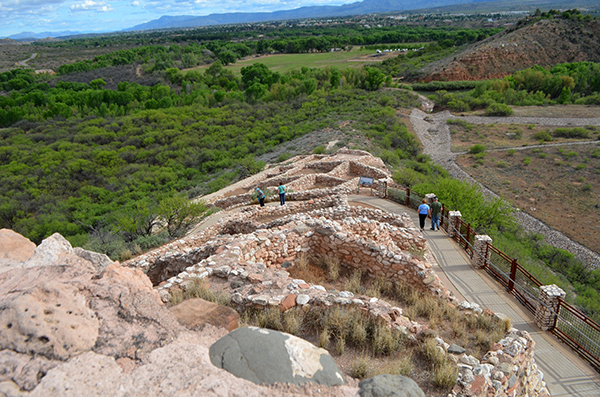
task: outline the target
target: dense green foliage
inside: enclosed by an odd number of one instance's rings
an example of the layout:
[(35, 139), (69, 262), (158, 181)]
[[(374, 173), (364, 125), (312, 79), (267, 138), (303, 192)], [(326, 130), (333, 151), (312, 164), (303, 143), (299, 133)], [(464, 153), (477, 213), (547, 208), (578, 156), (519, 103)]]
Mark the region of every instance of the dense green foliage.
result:
[(515, 73), (501, 80), (489, 80), (478, 82), (473, 90), (465, 93), (453, 93), (445, 91), (439, 91), (431, 97), (440, 105), (458, 111), (489, 108), (491, 105), (490, 115), (507, 115), (507, 105), (523, 106), (565, 104), (600, 104), (600, 63), (586, 62), (579, 62), (575, 63), (558, 64), (551, 68), (536, 66)]
[[(447, 173), (442, 172), (423, 155), (419, 155), (419, 162), (409, 160), (404, 162), (407, 167), (394, 173), (394, 179), (399, 183), (410, 187), (414, 191), (423, 196), (427, 193), (435, 193), (446, 207), (452, 210), (460, 210), (464, 221), (470, 224), (478, 233), (490, 235), (495, 246), (513, 258), (517, 258), (520, 264), (545, 285), (556, 284), (567, 292), (567, 299), (600, 324), (600, 269), (592, 269), (577, 259), (569, 252), (546, 243), (542, 235), (526, 232), (516, 225), (512, 216), (511, 205), (500, 199), (490, 200), (485, 198), (474, 185), (450, 178)], [(480, 147), (472, 151), (478, 155), (484, 153)], [(452, 123), (461, 123), (458, 119)]]
[[(226, 72), (217, 62), (202, 75), (184, 76), (191, 88), (178, 93), (168, 86), (145, 87), (123, 82), (116, 91), (102, 89), (102, 81), (93, 81), (89, 84), (61, 84), (46, 90), (38, 102), (26, 102), (17, 108), (27, 112), (20, 121), (0, 131), (0, 227), (12, 228), (36, 242), (58, 231), (78, 246), (116, 231), (126, 240), (149, 238), (155, 214), (160, 214), (168, 221), (164, 206), (175, 192), (187, 192), (190, 197), (220, 189), (233, 181), (259, 171), (263, 165), (254, 158), (308, 132), (337, 125), (345, 120), (352, 120), (354, 128), (367, 136), (375, 147), (396, 163), (417, 153), (417, 142), (395, 118), (395, 108), (415, 105), (413, 96), (404, 92), (375, 92), (383, 74), (378, 70), (310, 70), (306, 68), (278, 77), (259, 63), (245, 69), (241, 80)], [(24, 100), (37, 90), (36, 82), (14, 92), (8, 100)], [(60, 104), (65, 114), (47, 114)], [(181, 72), (173, 69), (168, 77), (176, 81)], [(127, 99), (122, 105), (112, 100), (123, 96)], [(342, 88), (334, 88), (332, 82), (343, 81)], [(180, 233), (169, 229), (172, 238)], [(117, 247), (104, 250), (116, 253)]]
[(433, 81), (428, 83), (413, 83), (412, 86), (413, 89), (419, 91), (429, 91), (452, 90), (463, 90), (472, 89), (476, 87), (477, 81)]
[(450, 55), (456, 51), (456, 47), (452, 46), (445, 47), (435, 43), (431, 43), (416, 51), (411, 51), (401, 54), (394, 58), (386, 59), (382, 63), (374, 66), (381, 69), (383, 73), (388, 74), (394, 77), (401, 77), (407, 80), (413, 80), (419, 78), (421, 68), (430, 63)]

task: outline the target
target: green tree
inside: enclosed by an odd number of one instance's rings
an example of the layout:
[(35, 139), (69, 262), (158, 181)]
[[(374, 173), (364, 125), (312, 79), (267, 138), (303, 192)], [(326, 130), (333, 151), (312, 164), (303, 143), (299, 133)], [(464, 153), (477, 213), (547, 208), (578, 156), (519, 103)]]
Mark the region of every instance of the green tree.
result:
[(385, 79), (385, 74), (378, 69), (370, 67), (365, 67), (365, 74), (362, 79), (361, 83), (361, 87), (367, 90), (371, 91), (375, 91), (379, 89), (383, 83)]
[(209, 207), (203, 202), (193, 202), (187, 199), (186, 195), (178, 195), (164, 199), (158, 204), (158, 213), (164, 222), (168, 233), (171, 238), (176, 238), (181, 237), (194, 225), (208, 213)]

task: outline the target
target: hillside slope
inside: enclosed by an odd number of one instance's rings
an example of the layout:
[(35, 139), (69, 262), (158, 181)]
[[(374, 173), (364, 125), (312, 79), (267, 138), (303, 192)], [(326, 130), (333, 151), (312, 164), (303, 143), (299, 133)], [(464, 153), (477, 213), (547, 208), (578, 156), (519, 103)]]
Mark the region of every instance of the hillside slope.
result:
[(552, 66), (558, 63), (586, 61), (600, 62), (600, 20), (586, 22), (558, 19), (549, 20), (545, 19), (528, 25), (501, 33), (468, 47), (463, 52), (435, 63), (423, 71), (424, 81), (437, 81), (478, 80), (494, 78), (500, 78), (518, 71), (535, 65)]

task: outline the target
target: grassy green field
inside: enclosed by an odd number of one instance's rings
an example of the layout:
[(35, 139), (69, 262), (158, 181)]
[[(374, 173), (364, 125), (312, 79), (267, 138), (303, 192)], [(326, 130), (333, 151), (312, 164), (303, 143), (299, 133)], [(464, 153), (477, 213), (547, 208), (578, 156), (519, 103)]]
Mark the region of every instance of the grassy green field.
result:
[[(368, 57), (376, 52), (372, 50), (362, 50), (357, 48), (350, 51), (341, 51), (322, 53), (282, 54), (276, 54), (257, 57), (249, 57), (227, 66), (224, 68), (231, 70), (239, 76), (241, 68), (256, 63), (264, 63), (271, 71), (282, 73), (305, 66), (311, 68), (323, 68), (328, 66), (347, 67), (360, 67), (366, 64), (370, 64), (380, 62), (388, 57), (397, 55), (399, 53), (392, 53), (393, 55), (387, 55), (379, 57)], [(211, 65), (203, 65), (189, 70), (202, 70), (207, 68)]]

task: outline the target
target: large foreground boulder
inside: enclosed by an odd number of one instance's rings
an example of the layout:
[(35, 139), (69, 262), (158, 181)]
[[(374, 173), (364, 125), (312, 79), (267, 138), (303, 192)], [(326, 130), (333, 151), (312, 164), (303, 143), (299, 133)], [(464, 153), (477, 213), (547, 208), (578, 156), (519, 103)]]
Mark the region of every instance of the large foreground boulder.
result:
[(214, 365), (224, 369), (241, 378), (249, 380), (257, 384), (290, 383), (294, 384), (315, 383), (332, 386), (345, 384), (345, 380), (341, 372), (327, 351), (316, 347), (304, 340), (288, 334), (272, 330), (254, 327), (246, 327), (234, 331), (225, 336), (211, 346), (209, 350), (211, 360)]
[(364, 380), (359, 383), (360, 390), (359, 391), (360, 397), (425, 397), (424, 393), (414, 380), (404, 376), (384, 374), (385, 375), (380, 375)]

